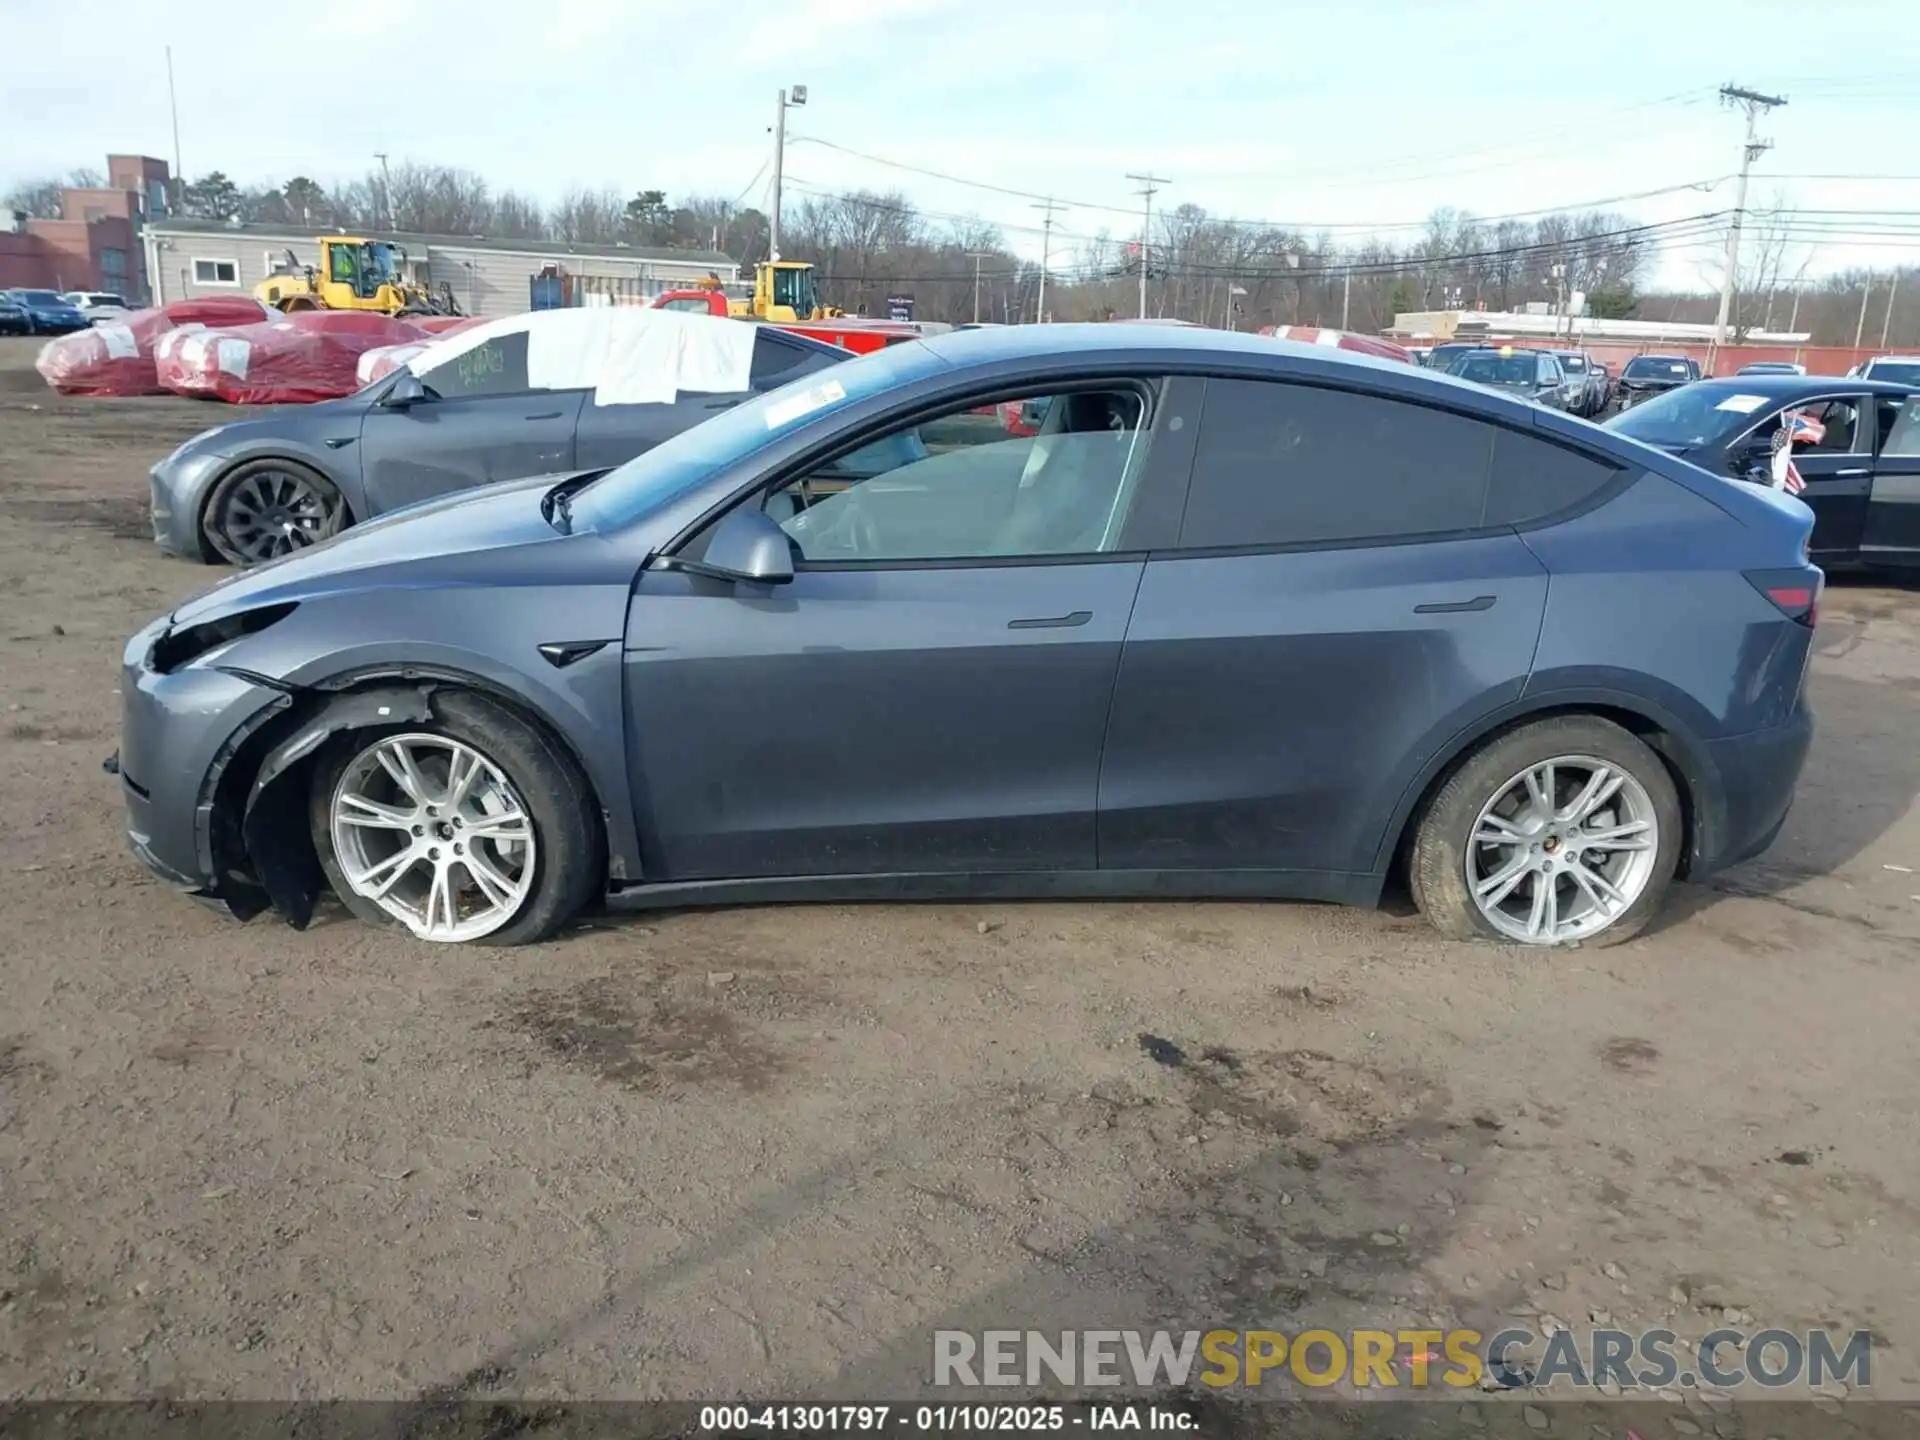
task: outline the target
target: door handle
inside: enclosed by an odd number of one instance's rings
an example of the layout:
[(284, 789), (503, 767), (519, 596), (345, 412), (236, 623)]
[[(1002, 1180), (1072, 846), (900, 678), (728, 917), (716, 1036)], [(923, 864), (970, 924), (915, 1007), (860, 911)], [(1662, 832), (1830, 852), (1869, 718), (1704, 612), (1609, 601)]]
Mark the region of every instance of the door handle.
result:
[(710, 410), (722, 410), (732, 408), (739, 404), (739, 400), (723, 400), (708, 403), (704, 408)]
[[(1869, 467), (1856, 467), (1836, 470), (1833, 473), (1836, 478), (1855, 478), (1869, 474)], [(1819, 478), (1815, 476), (1810, 478)]]
[(1497, 597), (1490, 595), (1482, 595), (1466, 600), (1443, 602), (1430, 602), (1418, 604), (1414, 607), (1414, 614), (1434, 614), (1474, 612), (1488, 610), (1494, 606)]
[(1014, 630), (1050, 628), (1073, 628), (1083, 626), (1092, 619), (1092, 611), (1079, 610), (1061, 616), (1049, 617), (1020, 618), (1009, 621), (1007, 628)]
[(530, 421), (547, 420), (561, 418), (563, 412), (559, 410), (544, 412), (529, 415), (524, 417)]

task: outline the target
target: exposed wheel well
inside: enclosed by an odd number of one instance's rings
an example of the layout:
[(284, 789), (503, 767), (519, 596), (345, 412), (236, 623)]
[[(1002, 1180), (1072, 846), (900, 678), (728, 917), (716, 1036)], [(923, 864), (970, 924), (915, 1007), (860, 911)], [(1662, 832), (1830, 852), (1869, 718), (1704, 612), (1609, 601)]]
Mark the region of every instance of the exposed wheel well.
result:
[(1542, 719), (1589, 714), (1616, 724), (1649, 746), (1664, 764), (1679, 799), (1683, 828), (1679, 879), (1686, 875), (1698, 841), (1697, 797), (1693, 778), (1687, 772), (1680, 746), (1666, 728), (1645, 715), (1624, 707), (1602, 704), (1576, 703), (1543, 708), (1509, 718), (1467, 738), (1435, 769), (1402, 820), (1392, 848), (1389, 874), (1395, 883), (1404, 883), (1414, 836), (1432, 798), (1473, 755), (1509, 732)]
[[(435, 694), (468, 692), (502, 708), (540, 735), (577, 775), (600, 809), (589, 821), (606, 837), (606, 805), (578, 751), (553, 724), (510, 692), (468, 675), (410, 670), (404, 675), (387, 672), (359, 675), (334, 688), (302, 691), (293, 706), (242, 739), (215, 783), (212, 797), (211, 838), (215, 874), (264, 890), (276, 909), (303, 927), (322, 882), (306, 819), (306, 795), (317, 757), (337, 736), (432, 714)], [(391, 719), (367, 702), (390, 699)]]

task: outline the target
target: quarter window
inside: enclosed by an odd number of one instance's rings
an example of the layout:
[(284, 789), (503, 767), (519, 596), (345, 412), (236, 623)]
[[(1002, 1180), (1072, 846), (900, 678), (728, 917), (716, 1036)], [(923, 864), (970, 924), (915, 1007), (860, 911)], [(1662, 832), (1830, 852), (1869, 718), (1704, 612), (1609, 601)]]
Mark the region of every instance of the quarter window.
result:
[(1483, 523), (1496, 428), (1462, 415), (1375, 396), (1272, 381), (1216, 380), (1209, 382), (1180, 542), (1183, 548), (1219, 548), (1352, 542), (1473, 530)]
[(1122, 388), (1029, 397), (944, 414), (896, 431), (778, 487), (764, 498), (763, 507), (792, 539), (803, 561), (818, 568), (852, 564), (1096, 554), (1115, 549), (1144, 456), (1146, 409), (1141, 392)]

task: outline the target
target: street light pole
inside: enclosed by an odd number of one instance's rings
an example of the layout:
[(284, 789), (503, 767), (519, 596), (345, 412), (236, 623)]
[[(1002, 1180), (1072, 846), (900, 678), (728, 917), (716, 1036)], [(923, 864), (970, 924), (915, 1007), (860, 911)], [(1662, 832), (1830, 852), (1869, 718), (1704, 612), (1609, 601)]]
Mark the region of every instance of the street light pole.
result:
[(797, 85), (790, 90), (782, 88), (778, 93), (775, 133), (775, 150), (772, 185), (772, 209), (769, 233), (769, 259), (776, 262), (780, 257), (780, 230), (783, 184), (784, 149), (786, 134), (785, 114), (788, 108), (804, 106), (807, 100), (807, 86)]
[(1151, 202), (1158, 186), (1171, 184), (1170, 178), (1130, 173), (1125, 178), (1138, 182), (1143, 188), (1137, 192), (1144, 198), (1143, 223), (1140, 244), (1139, 318), (1144, 320), (1147, 315), (1147, 286), (1150, 243)]

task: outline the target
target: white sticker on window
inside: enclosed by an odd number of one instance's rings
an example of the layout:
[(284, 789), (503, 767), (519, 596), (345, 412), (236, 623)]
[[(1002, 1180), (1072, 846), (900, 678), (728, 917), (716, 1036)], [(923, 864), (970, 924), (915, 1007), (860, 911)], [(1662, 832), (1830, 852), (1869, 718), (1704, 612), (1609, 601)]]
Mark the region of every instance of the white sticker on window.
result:
[(1742, 414), (1750, 414), (1767, 402), (1765, 396), (1741, 394), (1728, 397), (1716, 406), (1716, 410)]
[(793, 395), (785, 397), (767, 407), (764, 418), (767, 430), (779, 429), (796, 420), (845, 398), (846, 393), (839, 381), (827, 380)]

